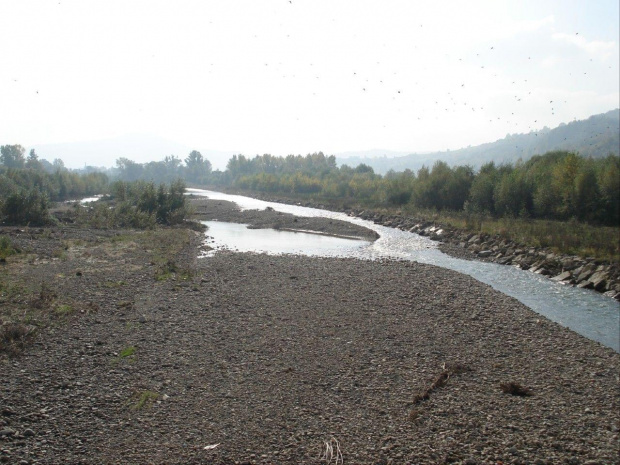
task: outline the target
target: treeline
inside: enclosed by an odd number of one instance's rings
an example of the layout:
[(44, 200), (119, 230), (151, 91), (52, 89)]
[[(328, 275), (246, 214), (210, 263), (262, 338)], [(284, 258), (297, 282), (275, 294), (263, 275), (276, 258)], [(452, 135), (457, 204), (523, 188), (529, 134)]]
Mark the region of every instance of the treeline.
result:
[(79, 198), (104, 192), (108, 186), (108, 177), (103, 173), (91, 173), (81, 174), (67, 170), (61, 160), (56, 160), (54, 164), (43, 163), (32, 149), (27, 159), (24, 155), (25, 150), (19, 145), (5, 145), (0, 148), (0, 218), (5, 222), (11, 224), (21, 224), (42, 225), (52, 222), (49, 213), (50, 201), (61, 201), (74, 198)]
[(557, 151), (534, 157), (524, 163), (496, 165), (492, 162), (485, 164), (477, 173), (469, 166), (450, 167), (443, 161), (436, 162), (431, 168), (423, 167), (416, 173), (409, 170), (398, 173), (392, 171), (383, 176), (377, 174), (368, 166), (362, 164), (354, 168), (344, 165), (338, 168), (333, 158), (318, 153), (302, 157), (276, 157), (265, 155), (249, 159), (242, 156), (232, 157), (224, 173), (215, 172), (211, 179), (213, 183), (269, 193), (292, 194), (310, 194), (318, 198), (347, 200), (371, 206), (391, 205), (396, 206), (408, 205), (416, 208), (461, 211), (501, 216), (568, 220), (572, 219), (595, 224), (618, 225), (620, 221), (620, 158), (614, 154), (602, 159), (585, 158), (571, 152)]
[(189, 182), (203, 184), (209, 181), (212, 170), (212, 164), (199, 152), (194, 150), (183, 160), (173, 155), (165, 157), (163, 161), (154, 161), (146, 163), (138, 163), (125, 158), (120, 158), (116, 160), (116, 168), (111, 171), (112, 176), (117, 179), (125, 181), (152, 180), (158, 182), (171, 182), (177, 179), (184, 179)]
[(51, 172), (39, 159), (33, 149), (26, 160), (24, 153), (24, 148), (19, 145), (5, 145), (0, 148), (0, 198), (6, 198), (12, 195), (26, 192), (37, 191), (46, 196), (50, 201), (61, 201), (73, 198), (78, 198), (102, 193), (106, 190), (109, 182), (106, 174), (98, 172), (86, 173), (80, 173), (67, 170), (61, 160), (57, 159), (52, 167)]
[[(193, 151), (183, 160), (174, 156), (166, 157), (163, 161), (140, 164), (125, 158), (119, 158), (114, 169), (109, 170), (110, 178), (125, 182), (148, 181), (139, 185), (146, 197), (155, 198), (159, 191), (154, 182), (172, 185), (178, 178), (194, 184), (239, 188), (267, 193), (308, 196), (318, 199), (344, 201), (372, 207), (399, 206), (440, 211), (462, 211), (493, 216), (569, 220), (616, 226), (620, 224), (620, 157), (613, 155), (596, 159), (583, 157), (569, 151), (556, 151), (536, 156), (525, 162), (499, 164), (489, 162), (476, 171), (469, 166), (449, 166), (446, 162), (438, 161), (431, 167), (423, 167), (417, 171), (389, 172), (383, 176), (375, 173), (369, 165), (361, 164), (354, 168), (346, 165), (338, 167), (334, 156), (326, 156), (320, 152), (303, 156), (276, 157), (268, 154), (251, 158), (236, 154), (230, 159), (226, 171), (212, 171), (211, 163), (197, 151)], [(0, 173), (0, 200), (15, 194), (27, 203), (27, 193), (37, 192), (48, 199), (57, 200), (109, 192), (108, 177), (103, 173), (79, 173), (66, 170), (59, 160), (53, 174), (37, 165), (38, 158), (33, 151), (26, 160), (21, 146), (2, 146)], [(155, 222), (161, 222), (161, 213), (155, 213)], [(112, 189), (120, 197), (119, 184)], [(34, 194), (30, 203), (42, 200)]]

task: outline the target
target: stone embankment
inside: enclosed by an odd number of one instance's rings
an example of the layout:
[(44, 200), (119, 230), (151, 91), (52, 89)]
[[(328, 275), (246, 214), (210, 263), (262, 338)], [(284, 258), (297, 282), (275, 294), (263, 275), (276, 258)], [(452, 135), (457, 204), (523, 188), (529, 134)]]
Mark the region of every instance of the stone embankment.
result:
[(559, 283), (594, 290), (614, 299), (620, 301), (620, 264), (600, 261), (594, 258), (558, 254), (547, 248), (527, 246), (498, 235), (465, 231), (417, 218), (397, 214), (391, 215), (369, 210), (352, 208), (338, 209), (314, 201), (293, 202), (289, 199), (276, 198), (255, 193), (250, 194), (241, 192), (240, 195), (250, 195), (267, 201), (285, 203), (295, 203), (301, 206), (338, 211), (382, 225), (412, 232), (424, 236), (441, 243), (440, 249), (450, 255), (460, 258), (485, 261), (514, 266), (545, 276)]
[(406, 230), (445, 244), (445, 252), (462, 258), (479, 259), (505, 265), (512, 265), (545, 276), (560, 283), (594, 290), (620, 301), (620, 267), (616, 264), (603, 263), (592, 258), (556, 254), (549, 249), (530, 247), (515, 242), (500, 236), (482, 233), (478, 234), (438, 225), (434, 223), (397, 215), (384, 215), (371, 211), (349, 210), (347, 214), (362, 218), (384, 226)]

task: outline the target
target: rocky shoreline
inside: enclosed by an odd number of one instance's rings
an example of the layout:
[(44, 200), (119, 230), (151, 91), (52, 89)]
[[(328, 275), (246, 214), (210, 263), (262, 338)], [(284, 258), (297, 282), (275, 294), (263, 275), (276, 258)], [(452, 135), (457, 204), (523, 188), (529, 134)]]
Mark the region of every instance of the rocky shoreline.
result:
[(573, 285), (579, 288), (591, 289), (620, 301), (620, 267), (616, 264), (601, 263), (592, 258), (585, 258), (556, 254), (547, 249), (527, 247), (501, 237), (483, 233), (479, 234), (461, 231), (451, 228), (439, 226), (429, 222), (421, 222), (414, 219), (398, 216), (387, 216), (363, 211), (359, 212), (352, 211), (347, 213), (387, 226), (409, 231), (442, 243), (441, 249), (447, 253), (469, 259), (478, 259), (505, 265), (512, 265), (547, 277), (562, 284)]
[[(487, 261), (505, 265), (515, 266), (547, 277), (561, 284), (570, 285), (593, 290), (620, 301), (620, 264), (602, 262), (591, 257), (557, 254), (548, 249), (540, 247), (529, 247), (499, 236), (494, 236), (484, 233), (478, 234), (453, 228), (416, 218), (403, 215), (390, 215), (368, 209), (345, 208), (336, 210), (348, 215), (368, 220), (380, 225), (408, 231), (427, 237), (440, 243), (440, 249), (447, 254), (463, 259)], [(282, 203), (291, 203), (307, 207), (332, 210), (331, 206), (318, 202), (309, 201), (295, 202), (282, 198), (252, 193), (252, 195), (267, 201)], [(250, 195), (245, 192), (240, 195)]]

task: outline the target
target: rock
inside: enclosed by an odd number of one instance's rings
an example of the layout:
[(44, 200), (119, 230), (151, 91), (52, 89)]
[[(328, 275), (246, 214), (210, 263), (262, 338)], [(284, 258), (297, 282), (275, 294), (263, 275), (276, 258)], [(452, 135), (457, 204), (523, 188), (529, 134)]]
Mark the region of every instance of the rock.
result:
[(16, 431), (13, 429), (9, 427), (4, 427), (6, 428), (0, 429), (0, 437), (8, 436), (12, 436), (16, 434)]
[(582, 281), (577, 284), (577, 288), (580, 288), (589, 289), (593, 288), (593, 283), (589, 281)]
[(592, 287), (597, 291), (604, 290), (606, 285), (609, 278), (607, 273), (604, 271), (600, 271), (593, 274), (588, 280), (592, 283)]
[(570, 271), (566, 271), (562, 273), (551, 278), (551, 280), (556, 281), (564, 281), (570, 279), (572, 275)]
[(483, 258), (491, 256), (492, 252), (491, 250), (483, 250), (478, 253), (479, 258), (480, 257)]
[(32, 429), (28, 428), (29, 429), (24, 430), (22, 434), (25, 437), (32, 437), (36, 435), (36, 434)]

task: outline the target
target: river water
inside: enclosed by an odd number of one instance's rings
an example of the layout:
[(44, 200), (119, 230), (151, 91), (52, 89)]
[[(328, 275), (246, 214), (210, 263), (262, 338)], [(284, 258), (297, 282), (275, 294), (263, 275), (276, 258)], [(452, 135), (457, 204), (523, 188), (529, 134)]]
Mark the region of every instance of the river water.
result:
[(242, 209), (264, 209), (269, 206), (278, 211), (306, 217), (324, 217), (352, 222), (376, 231), (381, 237), (374, 242), (344, 239), (312, 234), (260, 229), (248, 229), (243, 225), (213, 221), (205, 222), (209, 227), (210, 245), (216, 249), (223, 248), (242, 252), (287, 253), (333, 257), (349, 257), (374, 260), (384, 258), (407, 260), (430, 264), (464, 273), (520, 301), (536, 312), (591, 339), (599, 342), (620, 352), (620, 304), (614, 300), (592, 291), (559, 284), (537, 274), (521, 270), (515, 267), (483, 262), (458, 259), (442, 253), (435, 242), (413, 233), (386, 227), (341, 213), (292, 205), (267, 202), (247, 197), (195, 189), (187, 189), (191, 194), (235, 202)]

